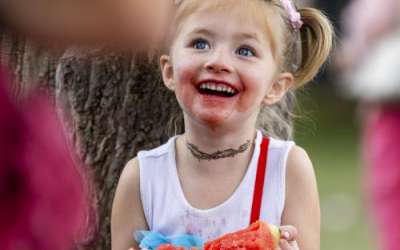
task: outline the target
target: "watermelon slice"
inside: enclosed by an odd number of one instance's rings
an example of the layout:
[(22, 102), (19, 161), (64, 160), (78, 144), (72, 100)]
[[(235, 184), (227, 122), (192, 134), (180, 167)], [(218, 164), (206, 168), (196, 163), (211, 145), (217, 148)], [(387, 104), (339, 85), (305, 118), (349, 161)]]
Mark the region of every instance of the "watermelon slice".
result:
[(233, 233), (227, 234), (221, 237), (209, 242), (205, 244), (204, 250), (266, 250), (272, 250), (276, 249), (280, 236), (279, 229), (272, 225), (258, 221), (251, 225), (247, 228)]
[[(266, 223), (258, 221), (251, 225), (247, 228), (236, 232), (224, 235), (212, 241), (207, 242), (204, 247), (204, 250), (275, 250), (278, 244), (280, 238), (280, 234), (279, 230), (276, 226)], [(157, 248), (157, 250), (186, 250), (182, 247), (176, 247), (170, 244), (164, 244)], [(193, 248), (190, 250), (197, 250), (197, 248)]]

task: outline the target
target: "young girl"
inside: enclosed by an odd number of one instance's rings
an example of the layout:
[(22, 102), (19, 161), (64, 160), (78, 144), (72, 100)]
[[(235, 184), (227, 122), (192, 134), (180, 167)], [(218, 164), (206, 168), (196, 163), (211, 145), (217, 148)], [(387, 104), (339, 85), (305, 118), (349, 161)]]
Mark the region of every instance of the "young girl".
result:
[(280, 127), (265, 131), (256, 125), (287, 124), (284, 120), (278, 121), (263, 116), (276, 104), (283, 100), (286, 94), (311, 80), (328, 56), (332, 43), (332, 29), (330, 23), (319, 11), (309, 8), (297, 10), (291, 0), (215, 0), (211, 1), (195, 0), (183, 0), (179, 4), (169, 53), (160, 58), (163, 79), (166, 87), (173, 91), (183, 111), (185, 132), (172, 138), (165, 144), (153, 150), (140, 152), (137, 158), (129, 162), (122, 173), (116, 193), (112, 215), (112, 250), (126, 250), (131, 247), (139, 248), (131, 235), (138, 230), (152, 230), (168, 236), (186, 233), (199, 236), (206, 241), (224, 234), (245, 228), (252, 222), (259, 219), (277, 225), (292, 225), (281, 227), (283, 237), (279, 243), (280, 249), (294, 249), (315, 250), (320, 248), (320, 210), (316, 183), (313, 167), (305, 151), (291, 142), (271, 137)]

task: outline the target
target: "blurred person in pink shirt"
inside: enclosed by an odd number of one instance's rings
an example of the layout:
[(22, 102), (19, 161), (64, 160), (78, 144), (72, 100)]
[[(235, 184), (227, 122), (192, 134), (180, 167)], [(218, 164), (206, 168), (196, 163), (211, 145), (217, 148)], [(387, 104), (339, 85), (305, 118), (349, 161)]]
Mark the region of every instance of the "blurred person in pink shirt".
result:
[(344, 26), (345, 35), (341, 49), (336, 56), (337, 67), (343, 71), (346, 79), (343, 84), (349, 95), (358, 98), (361, 104), (363, 132), (363, 160), (366, 168), (365, 181), (367, 189), (367, 197), (370, 202), (374, 222), (378, 236), (379, 249), (386, 250), (398, 250), (400, 245), (400, 213), (400, 100), (400, 14), (400, 0), (354, 0), (345, 13)]
[(70, 250), (75, 241), (83, 240), (87, 237), (89, 216), (89, 201), (88, 182), (82, 170), (75, 161), (73, 153), (70, 149), (54, 110), (44, 97), (38, 93), (16, 104), (10, 97), (7, 84), (8, 80), (4, 70), (0, 69), (0, 209), (0, 245), (2, 250)]

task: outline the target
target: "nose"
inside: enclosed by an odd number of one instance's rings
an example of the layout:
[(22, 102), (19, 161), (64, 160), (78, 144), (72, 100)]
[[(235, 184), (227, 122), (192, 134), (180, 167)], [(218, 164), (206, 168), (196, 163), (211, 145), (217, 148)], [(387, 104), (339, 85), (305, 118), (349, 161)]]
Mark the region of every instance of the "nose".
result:
[(233, 71), (233, 67), (231, 63), (229, 61), (229, 53), (224, 52), (221, 48), (221, 50), (217, 50), (213, 53), (211, 54), (209, 59), (206, 62), (204, 66), (205, 67), (207, 71), (214, 73), (230, 73)]

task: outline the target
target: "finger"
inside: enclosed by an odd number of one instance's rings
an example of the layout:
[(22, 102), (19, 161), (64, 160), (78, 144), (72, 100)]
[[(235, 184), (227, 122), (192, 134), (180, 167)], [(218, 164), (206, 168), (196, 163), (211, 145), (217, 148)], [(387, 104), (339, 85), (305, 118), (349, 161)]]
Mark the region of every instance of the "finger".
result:
[(290, 250), (292, 249), (287, 240), (281, 239), (279, 242), (279, 247), (283, 250)]
[(299, 250), (299, 247), (297, 241), (291, 241), (292, 242), (289, 242), (290, 247), (291, 245), (291, 249), (295, 250)]
[(291, 241), (295, 240), (298, 234), (298, 233), (297, 229), (293, 226), (288, 225), (286, 226), (281, 226), (280, 228), (281, 234), (281, 238), (288, 240), (286, 241)]

